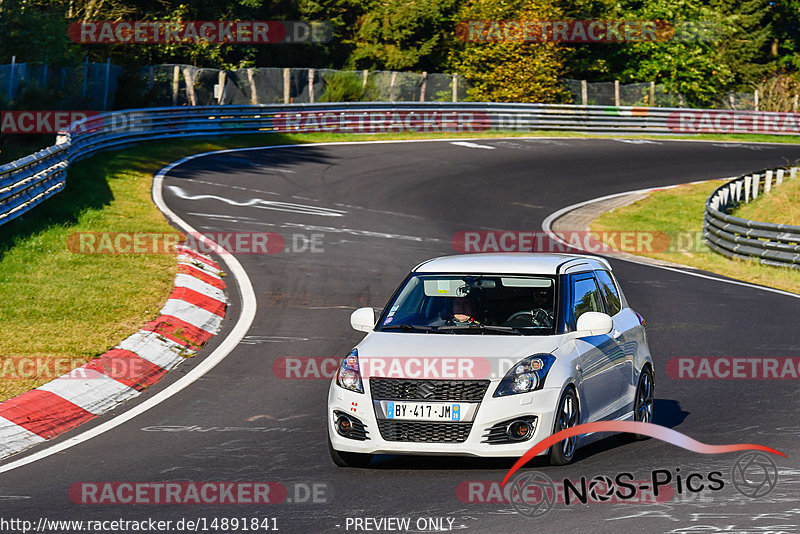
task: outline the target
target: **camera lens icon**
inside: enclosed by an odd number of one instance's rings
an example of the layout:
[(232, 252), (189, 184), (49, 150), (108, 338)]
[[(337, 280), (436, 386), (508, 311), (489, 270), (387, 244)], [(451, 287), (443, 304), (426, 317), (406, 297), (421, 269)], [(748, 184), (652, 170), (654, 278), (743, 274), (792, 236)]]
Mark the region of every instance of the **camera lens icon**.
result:
[(778, 479), (778, 468), (774, 461), (765, 453), (756, 451), (742, 454), (736, 461), (732, 469), (731, 476), (733, 485), (740, 494), (750, 498), (757, 498), (766, 496), (776, 487)]

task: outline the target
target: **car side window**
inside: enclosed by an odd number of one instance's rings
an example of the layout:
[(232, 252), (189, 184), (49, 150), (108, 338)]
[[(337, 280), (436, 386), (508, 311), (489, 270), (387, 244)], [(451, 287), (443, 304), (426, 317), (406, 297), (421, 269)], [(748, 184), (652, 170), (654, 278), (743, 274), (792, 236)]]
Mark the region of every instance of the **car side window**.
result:
[(597, 284), (593, 277), (583, 277), (585, 278), (573, 279), (572, 304), (573, 318), (576, 324), (579, 317), (584, 313), (589, 311), (604, 312), (600, 294)]
[(608, 314), (612, 316), (616, 315), (622, 308), (618, 290), (610, 274), (606, 271), (602, 270), (597, 270), (595, 274), (600, 284), (601, 291), (605, 299), (606, 304), (608, 308)]

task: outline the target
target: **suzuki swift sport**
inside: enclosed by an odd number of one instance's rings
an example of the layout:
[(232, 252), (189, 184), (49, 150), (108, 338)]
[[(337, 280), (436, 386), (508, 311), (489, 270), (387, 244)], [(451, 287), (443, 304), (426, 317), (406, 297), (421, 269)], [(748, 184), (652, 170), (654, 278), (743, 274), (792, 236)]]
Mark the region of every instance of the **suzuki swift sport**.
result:
[[(459, 255), (436, 258), (419, 264), (403, 281), (377, 319), (372, 308), (360, 308), (351, 314), (351, 327), (369, 333), (342, 361), (329, 389), (327, 419), (330, 455), (338, 466), (366, 466), (374, 454), (461, 455), (493, 457), (520, 457), (535, 443), (556, 432), (586, 422), (617, 420), (653, 421), (654, 372), (642, 317), (629, 307), (609, 264), (603, 259), (581, 255), (512, 253)], [(586, 434), (563, 440), (545, 452), (551, 464), (562, 465), (572, 462), (577, 448), (599, 437)]]

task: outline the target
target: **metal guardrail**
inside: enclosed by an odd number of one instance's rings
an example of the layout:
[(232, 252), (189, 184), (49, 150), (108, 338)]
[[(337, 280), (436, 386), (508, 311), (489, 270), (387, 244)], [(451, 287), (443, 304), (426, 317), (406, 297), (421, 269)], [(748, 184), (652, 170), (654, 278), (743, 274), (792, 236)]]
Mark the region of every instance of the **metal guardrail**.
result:
[(785, 178), (796, 179), (798, 167), (765, 170), (739, 177), (717, 188), (706, 201), (703, 228), (703, 236), (706, 243), (712, 250), (726, 257), (751, 260), (756, 258), (762, 264), (800, 269), (800, 226), (753, 221), (744, 219), (729, 214), (741, 204), (755, 200), (760, 193), (767, 194), (774, 187), (781, 185)]
[[(0, 225), (17, 218), (65, 187), (67, 170), (70, 163), (104, 150), (119, 148), (139, 142), (164, 139), (260, 133), (343, 132), (366, 133), (408, 131), (467, 132), (491, 130), (508, 131), (554, 130), (593, 133), (636, 134), (675, 134), (681, 114), (704, 112), (679, 108), (616, 107), (534, 104), (408, 102), (404, 103), (350, 103), (189, 107), (151, 108), (113, 112), (93, 116), (71, 125), (69, 132), (59, 135), (56, 145), (6, 165), (0, 166)], [(753, 112), (729, 112), (724, 112), (729, 117), (752, 118)]]

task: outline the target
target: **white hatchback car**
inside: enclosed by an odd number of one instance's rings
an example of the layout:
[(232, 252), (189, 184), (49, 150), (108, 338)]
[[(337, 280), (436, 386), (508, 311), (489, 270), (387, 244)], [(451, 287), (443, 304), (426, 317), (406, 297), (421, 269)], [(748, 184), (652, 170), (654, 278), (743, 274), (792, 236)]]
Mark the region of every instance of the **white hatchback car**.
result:
[[(343, 359), (329, 389), (327, 418), (330, 456), (338, 466), (366, 466), (374, 454), (461, 455), (496, 457), (520, 457), (535, 443), (560, 430), (585, 422), (620, 420), (653, 421), (654, 370), (642, 317), (630, 308), (606, 260), (583, 255), (510, 253), (457, 255), (430, 259), (414, 268), (393, 295), (376, 322), (373, 308), (361, 308), (351, 314), (352, 327), (369, 334)], [(552, 464), (560, 465), (572, 462), (577, 448), (603, 436), (583, 435), (563, 441), (544, 452)]]

